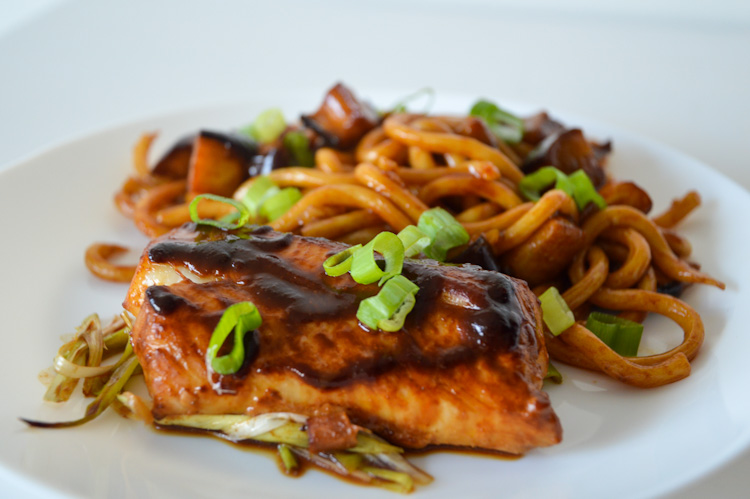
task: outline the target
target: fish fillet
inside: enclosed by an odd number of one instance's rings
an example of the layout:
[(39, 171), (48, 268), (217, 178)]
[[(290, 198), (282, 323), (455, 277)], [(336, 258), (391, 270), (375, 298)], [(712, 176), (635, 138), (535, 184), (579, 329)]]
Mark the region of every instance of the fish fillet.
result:
[[(548, 359), (543, 343), (538, 301), (523, 281), (474, 266), (449, 266), (430, 261), (406, 260), (403, 274), (419, 286), (415, 306), (400, 332), (372, 331), (355, 319), (359, 301), (378, 292), (377, 285), (359, 285), (348, 276), (330, 277), (321, 269), (323, 260), (347, 246), (322, 239), (276, 233), (265, 227), (230, 232), (188, 224), (151, 242), (145, 250), (124, 306), (137, 316), (132, 335), (135, 352), (141, 362), (156, 418), (187, 414), (258, 414), (283, 410), (312, 416), (321, 406), (341, 408), (354, 423), (369, 428), (395, 444), (410, 448), (445, 445), (489, 449), (517, 454), (561, 441), (561, 425), (541, 387)], [(253, 301), (262, 315), (263, 325), (245, 340), (250, 352), (243, 367), (236, 374), (223, 376), (207, 371), (205, 353), (213, 330), (226, 307), (240, 301)]]

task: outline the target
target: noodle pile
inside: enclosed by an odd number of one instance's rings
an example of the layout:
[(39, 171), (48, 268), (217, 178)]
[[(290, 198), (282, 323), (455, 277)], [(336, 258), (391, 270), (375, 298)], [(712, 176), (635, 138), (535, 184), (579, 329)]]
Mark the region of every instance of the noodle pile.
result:
[[(581, 211), (565, 191), (549, 188), (537, 202), (524, 201), (517, 186), (542, 140), (533, 136), (552, 121), (528, 129), (520, 142), (509, 144), (491, 135), (478, 118), (391, 113), (345, 147), (316, 146), (313, 167), (287, 166), (271, 170), (267, 175), (279, 187), (298, 187), (304, 196), (283, 215), (268, 224), (276, 230), (337, 240), (351, 244), (365, 243), (383, 230), (397, 232), (418, 221), (422, 212), (438, 205), (448, 210), (466, 228), (472, 239), (470, 246), (451, 253), (448, 261), (467, 261), (461, 255), (486, 253), (500, 270), (528, 281), (537, 296), (555, 285), (578, 321), (556, 337), (546, 331), (546, 346), (552, 358), (571, 365), (603, 373), (625, 383), (640, 387), (655, 387), (685, 378), (704, 338), (704, 326), (697, 311), (675, 296), (687, 285), (698, 283), (725, 288), (722, 283), (701, 272), (689, 260), (691, 245), (671, 229), (701, 203), (698, 194), (692, 191), (659, 216), (649, 216), (651, 201), (647, 193), (633, 183), (617, 181), (601, 174), (606, 155), (602, 146), (587, 142), (589, 157), (596, 157), (598, 169), (587, 172), (608, 205), (602, 210), (590, 204)], [(147, 153), (155, 135), (145, 135), (134, 148), (136, 173), (126, 181), (115, 197), (117, 206), (149, 237), (156, 237), (190, 220), (188, 204), (192, 196), (186, 179), (154, 174), (148, 166)], [(661, 314), (678, 324), (685, 334), (681, 344), (662, 354), (623, 358), (584, 326), (588, 312), (602, 308), (639, 323), (650, 313)], [(100, 244), (90, 248), (85, 259), (96, 275), (115, 280), (128, 281), (134, 269), (113, 266), (108, 259), (118, 248)], [(221, 218), (233, 210), (225, 204), (204, 200), (200, 206), (200, 217)], [(252, 176), (235, 189), (233, 197), (239, 201), (255, 180)]]

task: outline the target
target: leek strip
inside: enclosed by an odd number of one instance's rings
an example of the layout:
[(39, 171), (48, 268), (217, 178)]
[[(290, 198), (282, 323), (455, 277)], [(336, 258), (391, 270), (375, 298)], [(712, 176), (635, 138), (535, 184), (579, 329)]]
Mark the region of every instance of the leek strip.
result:
[(366, 454), (397, 453), (402, 453), (403, 449), (388, 443), (371, 433), (360, 431), (357, 435), (357, 445), (346, 450), (350, 452)]
[(279, 444), (277, 448), (283, 464), (287, 473), (291, 473), (298, 469), (298, 463), (296, 459), (294, 454), (288, 445), (284, 444)]
[(402, 493), (408, 493), (412, 491), (414, 487), (414, 481), (408, 474), (396, 471), (366, 466), (361, 469), (381, 480), (381, 482), (376, 482), (374, 483), (387, 489)]
[(260, 435), (274, 430), (290, 422), (305, 424), (307, 417), (292, 413), (267, 413), (258, 416), (236, 415), (218, 415), (202, 414), (171, 416), (156, 421), (157, 424), (167, 426), (177, 426), (221, 432), (225, 434), (228, 439), (235, 442), (252, 439)]
[(61, 428), (78, 426), (94, 419), (102, 413), (112, 402), (123, 389), (127, 382), (140, 366), (137, 358), (132, 353), (132, 349), (128, 349), (118, 363), (119, 365), (101, 392), (91, 404), (87, 408), (84, 417), (73, 421), (51, 423), (30, 420), (23, 418), (20, 419), (33, 427), (54, 428)]

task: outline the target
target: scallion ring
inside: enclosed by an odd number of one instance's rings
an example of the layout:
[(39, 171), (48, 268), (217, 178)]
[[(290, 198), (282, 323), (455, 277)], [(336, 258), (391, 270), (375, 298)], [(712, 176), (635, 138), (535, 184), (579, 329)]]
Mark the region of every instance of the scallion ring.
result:
[(280, 191), (279, 187), (267, 176), (260, 176), (255, 178), (252, 184), (246, 192), (242, 200), (243, 204), (247, 207), (252, 217), (256, 217), (260, 212), (260, 210), (265, 200), (276, 194)]
[[(381, 232), (368, 243), (353, 254), (350, 272), (353, 279), (360, 284), (369, 284), (379, 280), (379, 286), (392, 277), (400, 274), (403, 268), (404, 256), (404, 245), (396, 235), (390, 232)], [(375, 251), (379, 252), (385, 260), (385, 270), (381, 269), (374, 255)]]
[(284, 147), (291, 153), (296, 164), (300, 166), (310, 167), (314, 166), (314, 156), (310, 148), (309, 139), (302, 131), (290, 131), (284, 135), (283, 142)]
[(522, 119), (500, 108), (494, 103), (484, 100), (480, 100), (473, 105), (469, 113), (472, 116), (476, 116), (484, 121), (492, 133), (502, 140), (509, 143), (518, 143), (523, 139), (524, 131), (524, 123)]
[(470, 238), (468, 233), (464, 227), (449, 213), (444, 209), (437, 207), (423, 212), (418, 221), (418, 229), (431, 238), (431, 244), (424, 249), (425, 256), (440, 261), (445, 261), (448, 251), (453, 248), (467, 243)]
[(551, 287), (538, 297), (540, 299), (543, 319), (552, 334), (557, 336), (570, 327), (575, 323), (575, 317), (565, 301), (555, 287)]
[(409, 225), (399, 232), (397, 236), (402, 242), (404, 247), (405, 257), (412, 257), (422, 252), (431, 242), (431, 238), (414, 225)]
[(363, 245), (359, 244), (358, 245), (352, 246), (328, 258), (323, 264), (324, 271), (327, 275), (335, 277), (340, 276), (348, 272), (351, 268), (354, 253), (360, 249)]
[(574, 197), (574, 185), (564, 173), (558, 169), (552, 166), (545, 166), (523, 177), (518, 186), (521, 193), (525, 198), (531, 201), (537, 201), (541, 198), (541, 194), (544, 189), (554, 184), (554, 188), (562, 190), (572, 197)]
[(252, 124), (242, 130), (242, 132), (247, 134), (260, 143), (267, 143), (276, 140), (283, 132), (286, 128), (286, 122), (281, 110), (277, 108), (271, 108), (260, 113)]
[[(257, 329), (263, 323), (259, 312), (252, 302), (239, 302), (228, 307), (222, 315), (211, 336), (206, 354), (206, 362), (208, 367), (215, 372), (224, 375), (236, 373), (242, 365), (245, 359), (244, 337), (247, 332)], [(229, 354), (217, 357), (218, 352), (231, 332), (235, 332), (233, 346)]]
[(643, 325), (617, 316), (600, 312), (591, 312), (587, 319), (586, 327), (613, 350), (623, 357), (633, 357), (637, 356), (638, 350), (642, 335), (643, 329)]
[(379, 294), (361, 301), (357, 313), (357, 319), (371, 329), (379, 329), (390, 332), (397, 331), (403, 327), (407, 315), (413, 308), (416, 301), (415, 296), (418, 291), (419, 287), (400, 274), (386, 281)]
[(265, 198), (260, 209), (260, 213), (270, 221), (273, 221), (285, 214), (290, 208), (302, 198), (301, 191), (295, 187), (288, 187), (280, 190), (270, 197)]
[[(233, 199), (213, 194), (206, 193), (196, 196), (189, 205), (189, 211), (192, 221), (198, 224), (209, 225), (228, 230), (236, 229), (245, 225), (249, 221), (251, 214), (245, 205)], [(198, 205), (202, 199), (207, 199), (233, 205), (238, 211), (238, 215), (236, 219), (229, 222), (224, 219), (219, 221), (211, 219), (201, 219), (198, 213)]]
[(573, 197), (580, 211), (583, 209), (591, 202), (595, 203), (599, 209), (603, 209), (607, 207), (606, 201), (604, 199), (596, 190), (590, 179), (584, 170), (578, 170), (568, 176), (569, 181), (573, 184), (574, 190)]

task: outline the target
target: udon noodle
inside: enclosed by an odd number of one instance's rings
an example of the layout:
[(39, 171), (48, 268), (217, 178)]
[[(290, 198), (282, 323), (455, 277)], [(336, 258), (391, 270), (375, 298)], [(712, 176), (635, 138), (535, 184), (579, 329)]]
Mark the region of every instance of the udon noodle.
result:
[[(472, 243), (450, 254), (450, 261), (485, 264), (527, 281), (537, 295), (555, 285), (578, 321), (556, 337), (547, 330), (545, 344), (553, 360), (600, 372), (633, 386), (654, 387), (685, 378), (705, 336), (700, 314), (676, 296), (687, 284), (709, 284), (723, 289), (724, 284), (703, 273), (690, 260), (691, 244), (672, 229), (701, 203), (696, 191), (676, 200), (666, 212), (652, 217), (650, 196), (634, 183), (610, 178), (604, 168), (609, 147), (586, 140), (578, 129), (567, 129), (543, 113), (526, 119), (522, 141), (508, 143), (489, 131), (483, 120), (473, 116), (436, 116), (393, 111), (363, 127), (361, 105), (345, 87), (337, 86), (326, 97), (345, 99), (348, 122), (332, 123), (323, 106), (316, 115), (303, 117), (304, 124), (287, 128), (306, 132), (314, 148), (314, 167), (290, 164), (265, 172), (278, 187), (297, 187), (303, 197), (284, 214), (268, 224), (276, 230), (333, 239), (352, 244), (365, 243), (384, 229), (396, 232), (417, 221), (425, 210), (438, 206), (445, 208), (468, 230)], [(188, 205), (195, 194), (184, 171), (163, 173), (149, 166), (148, 152), (155, 135), (144, 135), (134, 148), (135, 172), (115, 195), (116, 206), (146, 235), (154, 238), (190, 220)], [(632, 321), (643, 322), (650, 312), (672, 319), (684, 331), (682, 343), (661, 354), (632, 357), (619, 355), (585, 327), (584, 318), (594, 309), (608, 310)], [(527, 201), (517, 187), (525, 175), (548, 163), (567, 173), (583, 168), (607, 204), (602, 210), (591, 204), (580, 210), (569, 193), (551, 187), (536, 201)], [(87, 251), (87, 262), (94, 273), (107, 279), (129, 281), (133, 270), (110, 264), (108, 258), (121, 249), (97, 244)], [(233, 210), (228, 205), (207, 200), (200, 203), (200, 217), (221, 218)], [(232, 188), (232, 196), (240, 201), (258, 176), (251, 176)]]

